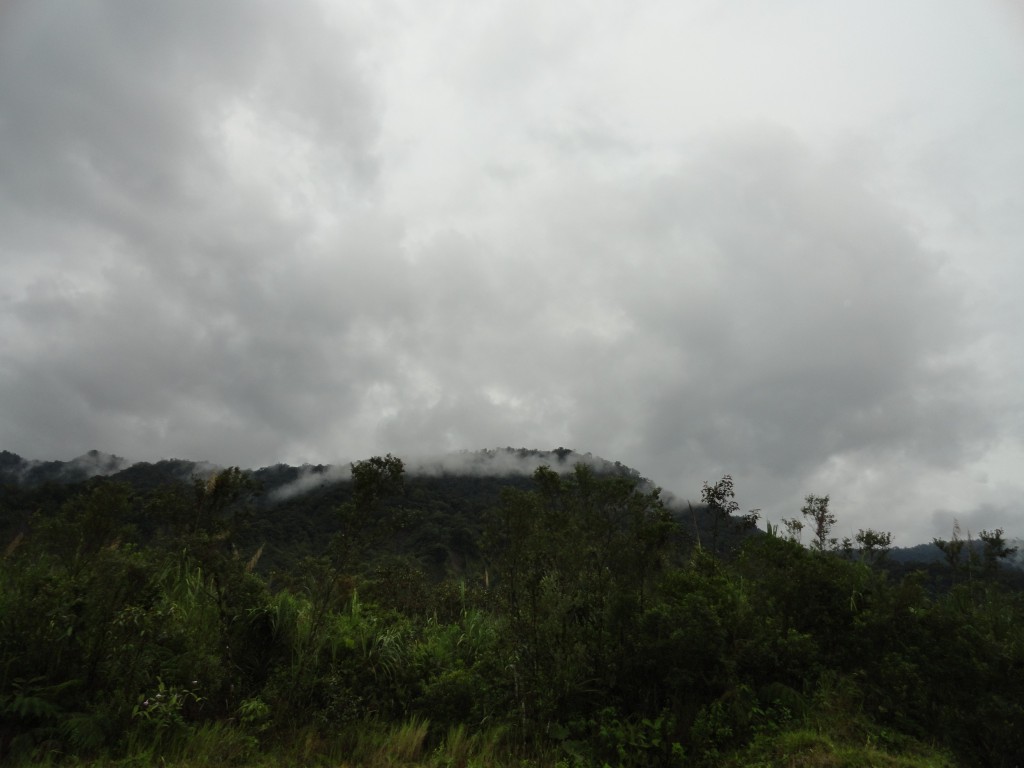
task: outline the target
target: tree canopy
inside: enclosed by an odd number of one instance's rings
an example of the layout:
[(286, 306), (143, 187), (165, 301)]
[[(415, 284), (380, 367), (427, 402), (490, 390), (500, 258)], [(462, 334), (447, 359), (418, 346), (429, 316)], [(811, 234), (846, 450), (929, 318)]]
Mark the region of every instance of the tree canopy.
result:
[(301, 476), (281, 466), (255, 474), (232, 468), (185, 481), (136, 472), (136, 485), (97, 478), (68, 485), (3, 486), (0, 512), (9, 541), (0, 564), (0, 751), (5, 760), (199, 761), (244, 764), (262, 759), (383, 765), (414, 761), (435, 764), (689, 766), (787, 764), (781, 754), (831, 765), (853, 753), (864, 764), (1010, 766), (1024, 753), (1024, 598), (1002, 562), (1014, 552), (999, 529), (937, 543), (948, 563), (899, 572), (887, 560), (889, 533), (863, 529), (843, 548), (830, 536), (837, 519), (826, 496), (808, 496), (802, 512), (814, 536), (808, 549), (770, 525), (768, 534), (755, 530), (756, 511), (741, 516), (731, 475), (703, 487), (703, 507), (674, 513), (653, 486), (631, 471), (541, 465), (534, 474), (497, 484), (469, 475), (407, 476), (403, 461), (391, 455), (353, 463), (349, 479), (272, 501), (260, 484), (274, 477), (294, 482)]

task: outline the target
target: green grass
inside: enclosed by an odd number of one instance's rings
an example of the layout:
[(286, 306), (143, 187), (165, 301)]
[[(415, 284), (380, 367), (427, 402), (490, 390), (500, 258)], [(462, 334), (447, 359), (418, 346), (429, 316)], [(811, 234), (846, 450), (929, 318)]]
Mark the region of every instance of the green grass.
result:
[[(159, 750), (139, 747), (130, 758), (82, 760), (62, 755), (59, 750), (43, 752), (13, 765), (94, 768), (221, 768), (227, 766), (239, 768), (550, 768), (572, 764), (576, 768), (586, 768), (580, 761), (560, 762), (556, 753), (525, 758), (510, 746), (505, 728), (474, 730), (460, 725), (432, 732), (428, 720), (415, 717), (402, 724), (363, 722), (336, 733), (324, 733), (311, 726), (280, 736), (276, 744), (262, 745), (244, 729), (221, 724), (210, 724), (193, 730), (187, 739), (177, 739)], [(957, 768), (957, 763), (946, 755), (908, 737), (888, 738), (886, 733), (857, 718), (836, 718), (830, 721), (807, 721), (790, 729), (758, 735), (744, 748), (715, 757), (712, 764), (726, 768)]]
[(721, 764), (724, 768), (956, 768), (956, 764), (949, 757), (918, 744), (908, 744), (906, 749), (899, 754), (890, 753), (870, 743), (858, 744), (834, 740), (828, 735), (811, 730), (803, 729), (758, 737), (745, 749), (723, 760)]

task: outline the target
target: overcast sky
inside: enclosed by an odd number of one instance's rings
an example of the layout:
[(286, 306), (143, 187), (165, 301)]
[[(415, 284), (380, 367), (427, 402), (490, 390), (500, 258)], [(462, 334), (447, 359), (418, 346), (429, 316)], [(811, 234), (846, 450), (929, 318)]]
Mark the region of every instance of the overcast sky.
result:
[(95, 447), (140, 461), (174, 457), (253, 467), (280, 462), (345, 462), (388, 451), (404, 456), (503, 446), (568, 447), (627, 463), (675, 495), (697, 499), (702, 483), (732, 473), (742, 508), (761, 507), (769, 520), (797, 515), (805, 494), (831, 494), (840, 537), (867, 526), (892, 531), (903, 546), (949, 535), (954, 517), (971, 530), (1000, 527), (1024, 537), (1024, 16), (1015, 0), (565, 2), (478, 0), (217, 0), (7, 0), (0, 5), (0, 447), (34, 459), (68, 459)]

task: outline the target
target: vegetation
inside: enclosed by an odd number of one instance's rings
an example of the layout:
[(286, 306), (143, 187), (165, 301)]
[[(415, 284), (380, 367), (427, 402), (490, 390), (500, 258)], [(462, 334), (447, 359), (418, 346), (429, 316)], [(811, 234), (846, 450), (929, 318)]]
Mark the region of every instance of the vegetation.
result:
[(704, 506), (677, 516), (641, 477), (623, 467), (541, 466), (532, 477), (497, 481), (469, 476), (407, 477), (401, 460), (389, 455), (355, 463), (346, 482), (315, 484), (287, 499), (260, 489), (260, 481), (293, 482), (296, 473), (282, 466), (250, 474), (234, 468), (181, 482), (154, 465), (133, 468), (129, 483), (99, 477), (69, 485), (7, 483), (0, 491), (0, 517), (9, 542), (0, 561), (0, 760), (14, 764), (573, 766), (1014, 766), (1024, 757), (1024, 593), (1000, 563), (1013, 553), (1000, 531), (983, 533), (978, 547), (936, 541), (948, 563), (904, 572), (887, 566), (891, 535), (868, 530), (841, 545), (828, 535), (836, 520), (827, 496), (809, 496), (802, 512), (814, 534), (810, 549), (799, 544), (797, 519), (758, 533), (755, 510), (740, 517), (731, 476), (703, 489)]

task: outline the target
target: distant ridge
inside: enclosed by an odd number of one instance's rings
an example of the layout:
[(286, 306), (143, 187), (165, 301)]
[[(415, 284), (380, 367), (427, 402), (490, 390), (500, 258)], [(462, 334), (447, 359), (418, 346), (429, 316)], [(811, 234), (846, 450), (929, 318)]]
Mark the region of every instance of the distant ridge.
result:
[[(48, 484), (68, 485), (84, 482), (96, 477), (107, 477), (142, 490), (151, 490), (168, 483), (191, 482), (194, 477), (205, 478), (223, 468), (210, 462), (181, 459), (166, 459), (155, 462), (135, 462), (115, 454), (92, 450), (68, 461), (27, 459), (4, 449), (0, 454), (0, 485), (33, 488)], [(601, 474), (613, 474), (633, 478), (649, 490), (655, 486), (638, 471), (620, 462), (562, 447), (547, 450), (509, 447), (455, 451), (437, 456), (402, 456), (407, 476), (419, 478), (504, 478), (525, 482), (542, 465), (561, 473), (571, 472), (581, 462)], [(261, 485), (259, 504), (271, 507), (316, 491), (322, 491), (350, 479), (350, 464), (304, 464), (296, 466), (280, 463), (259, 468), (244, 469)], [(942, 552), (930, 542), (904, 547), (892, 547), (887, 556), (889, 562), (923, 566), (944, 561)], [(1024, 569), (1024, 540), (1015, 537), (1007, 542), (1019, 550), (1009, 561)], [(662, 498), (670, 508), (687, 510), (687, 501), (665, 493)]]
[[(65, 484), (83, 482), (97, 476), (111, 477), (137, 487), (150, 488), (164, 482), (187, 481), (196, 476), (205, 477), (223, 468), (210, 462), (179, 459), (166, 459), (155, 462), (134, 462), (118, 455), (92, 450), (68, 461), (26, 459), (13, 452), (0, 450), (0, 483), (32, 487), (48, 483)], [(542, 465), (560, 472), (569, 472), (580, 462), (600, 473), (625, 475), (649, 483), (638, 471), (619, 462), (561, 447), (550, 450), (505, 447), (472, 451), (466, 450), (435, 456), (402, 456), (407, 475), (420, 477), (467, 476), (490, 477), (515, 476), (529, 477)], [(291, 466), (284, 463), (257, 468), (244, 468), (248, 472), (263, 481), (269, 492), (289, 497), (303, 492), (303, 487), (344, 481), (350, 477), (349, 464), (326, 464)]]
[[(641, 490), (650, 484), (635, 470), (617, 462), (563, 448), (544, 450), (506, 447), (477, 451), (461, 451), (439, 456), (401, 457), (405, 468), (404, 491), (392, 500), (403, 521), (390, 540), (379, 547), (414, 558), (432, 578), (442, 578), (447, 571), (460, 572), (467, 561), (480, 556), (477, 546), (486, 516), (510, 488), (526, 492), (535, 488), (532, 476), (541, 465), (561, 474), (572, 473), (578, 464), (588, 465), (596, 476), (625, 476)], [(146, 499), (151, 492), (180, 499), (187, 506), (194, 480), (207, 478), (222, 468), (208, 463), (176, 459), (135, 463), (111, 454), (93, 451), (69, 461), (31, 461), (10, 452), (0, 453), (0, 531), (10, 539), (27, 530), (34, 513), (58, 514), (62, 504), (82, 492), (84, 483), (124, 482), (139, 493), (132, 521), (139, 531), (153, 532)], [(325, 545), (340, 528), (339, 508), (351, 498), (351, 463), (291, 466), (283, 463), (241, 471), (254, 481), (245, 503), (248, 521), (236, 544), (262, 552), (260, 567), (269, 571), (308, 556), (321, 557)]]
[(0, 482), (11, 484), (35, 486), (47, 483), (68, 483), (81, 482), (96, 476), (107, 476), (115, 474), (130, 466), (131, 462), (122, 457), (93, 450), (66, 462), (53, 460), (45, 461), (28, 460), (14, 453), (0, 450)]

